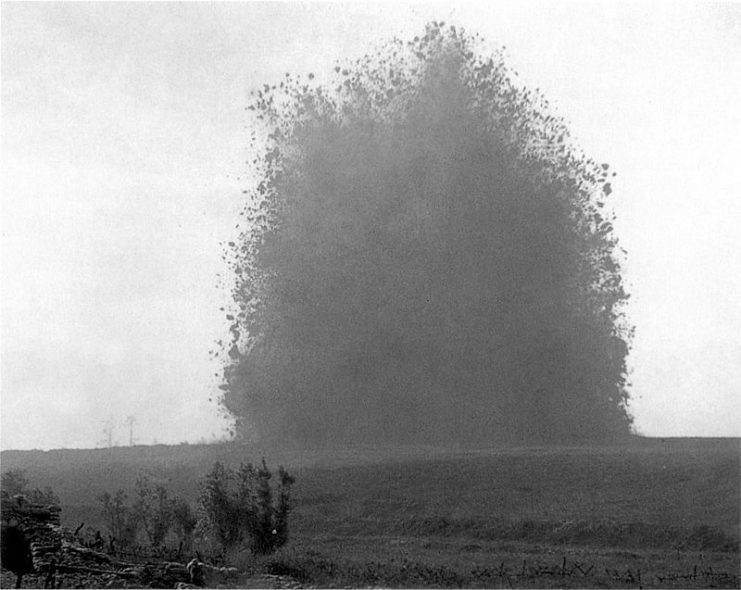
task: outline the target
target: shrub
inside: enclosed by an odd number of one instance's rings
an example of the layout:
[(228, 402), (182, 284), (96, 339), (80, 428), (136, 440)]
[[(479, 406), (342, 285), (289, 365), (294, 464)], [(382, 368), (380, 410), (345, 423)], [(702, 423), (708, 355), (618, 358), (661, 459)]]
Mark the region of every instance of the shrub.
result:
[(127, 496), (124, 490), (120, 489), (113, 495), (107, 492), (98, 496), (98, 500), (101, 505), (102, 514), (110, 535), (114, 539), (124, 546), (130, 546), (135, 542), (137, 534), (136, 520), (131, 509), (126, 503)]
[(199, 497), (199, 510), (200, 514), (198, 526), (201, 531), (210, 535), (217, 543), (226, 548), (234, 546), (238, 541), (237, 515), (234, 510), (230, 492), (234, 475), (232, 471), (224, 466), (220, 462), (216, 462), (212, 470), (201, 482), (201, 489)]
[(171, 495), (169, 490), (163, 485), (154, 485), (146, 474), (140, 473), (136, 480), (133, 504), (128, 504), (126, 491), (120, 489), (113, 495), (107, 492), (97, 497), (101, 505), (103, 517), (110, 536), (123, 547), (134, 547), (140, 539), (145, 540), (153, 550), (158, 551), (165, 548), (168, 535), (173, 533), (179, 544), (178, 551), (191, 551), (197, 519), (190, 505), (180, 497)]
[(215, 463), (210, 473), (202, 480), (199, 501), (200, 520), (199, 525), (202, 531), (218, 543), (223, 551), (227, 551), (247, 542), (254, 554), (270, 554), (288, 541), (288, 513), (290, 509), (290, 488), (295, 480), (281, 466), (278, 473), (277, 502), (274, 502), (274, 490), (270, 483), (273, 476), (263, 460), (259, 468), (249, 464), (242, 464), (236, 473), (219, 462)]
[(186, 501), (179, 497), (174, 498), (172, 508), (172, 522), (173, 530), (178, 539), (181, 550), (191, 551), (193, 542), (193, 538), (197, 523), (197, 518), (190, 505)]
[(162, 546), (165, 538), (171, 527), (173, 519), (174, 500), (170, 498), (168, 490), (162, 485), (153, 486), (148, 476), (144, 474), (140, 474), (137, 479), (136, 486), (136, 492), (137, 498), (133, 506), (133, 518), (138, 528), (144, 531), (149, 542), (152, 547), (158, 547)]

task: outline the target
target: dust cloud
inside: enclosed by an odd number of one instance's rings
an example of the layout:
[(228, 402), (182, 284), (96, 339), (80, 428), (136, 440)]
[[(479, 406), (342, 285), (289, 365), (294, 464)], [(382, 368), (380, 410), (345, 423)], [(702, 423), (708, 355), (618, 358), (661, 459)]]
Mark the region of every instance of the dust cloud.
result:
[(601, 440), (627, 435), (631, 427), (626, 361), (632, 329), (625, 317), (620, 248), (604, 206), (614, 175), (608, 165), (592, 161), (573, 144), (566, 126), (538, 93), (518, 86), (501, 52), (486, 53), (481, 39), (441, 23), (430, 23), (422, 35), (408, 42), (395, 39), (352, 65), (337, 65), (329, 83), (287, 75), (281, 83), (260, 88), (249, 108), (254, 117), (252, 173), (260, 179), (246, 193), (242, 235), (226, 247), (233, 278), (230, 338), (220, 344), (225, 363), (222, 405), (237, 420), (238, 436), (318, 445), (385, 443), (490, 443)]

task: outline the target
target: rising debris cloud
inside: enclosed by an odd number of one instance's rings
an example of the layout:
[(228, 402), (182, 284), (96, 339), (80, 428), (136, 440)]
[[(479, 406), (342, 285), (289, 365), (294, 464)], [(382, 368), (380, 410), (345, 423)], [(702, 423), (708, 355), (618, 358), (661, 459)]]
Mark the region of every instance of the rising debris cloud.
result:
[(281, 83), (260, 88), (249, 108), (254, 115), (252, 172), (259, 180), (246, 192), (245, 231), (226, 247), (234, 279), (231, 338), (221, 344), (225, 364), (222, 405), (236, 420), (239, 436), (314, 444), (547, 442), (610, 439), (630, 433), (626, 360), (632, 330), (625, 318), (619, 247), (603, 203), (612, 191), (610, 166), (591, 160), (573, 144), (563, 120), (550, 114), (547, 101), (538, 93), (518, 86), (500, 51), (487, 54), (481, 39), (441, 23), (430, 23), (422, 35), (408, 42), (396, 39), (351, 65), (337, 65), (330, 84), (287, 74)]

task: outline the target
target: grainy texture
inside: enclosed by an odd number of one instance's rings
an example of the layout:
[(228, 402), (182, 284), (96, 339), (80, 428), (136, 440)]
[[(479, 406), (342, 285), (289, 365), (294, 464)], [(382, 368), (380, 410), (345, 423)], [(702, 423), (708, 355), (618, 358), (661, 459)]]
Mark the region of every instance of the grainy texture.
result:
[(101, 491), (132, 487), (138, 468), (157, 473), (179, 494), (193, 501), (196, 482), (217, 459), (231, 465), (265, 456), (270, 463), (287, 465), (296, 476), (288, 545), (275, 555), (251, 565), (267, 574), (289, 576), (296, 584), (321, 586), (622, 587), (737, 587), (739, 571), (739, 441), (735, 439), (655, 439), (608, 447), (457, 449), (414, 447), (331, 450), (281, 450), (238, 445), (166, 447), (88, 451), (2, 453), (3, 469), (24, 468), (34, 485), (52, 486), (62, 499), (62, 521), (73, 529), (81, 520), (102, 528), (95, 496)]

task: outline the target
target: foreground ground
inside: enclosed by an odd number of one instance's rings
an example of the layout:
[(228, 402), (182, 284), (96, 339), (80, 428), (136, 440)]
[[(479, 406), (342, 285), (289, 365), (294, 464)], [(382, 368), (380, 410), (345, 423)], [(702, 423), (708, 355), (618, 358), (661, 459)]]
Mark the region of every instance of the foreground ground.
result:
[(372, 586), (413, 587), (739, 587), (739, 493), (741, 486), (738, 439), (641, 440), (609, 447), (512, 448), (496, 449), (379, 448), (338, 451), (280, 451), (237, 445), (128, 448), (92, 451), (3, 452), (2, 469), (23, 468), (33, 486), (51, 486), (62, 498), (63, 524), (102, 527), (96, 497), (100, 492), (131, 488), (140, 469), (168, 484), (173, 492), (195, 501), (198, 480), (217, 459), (236, 466), (241, 461), (257, 461), (264, 455), (270, 465), (285, 464), (297, 477), (290, 543), (273, 557), (257, 561), (245, 556), (237, 557), (244, 572), (238, 586), (284, 586), (294, 584), (325, 587)]

